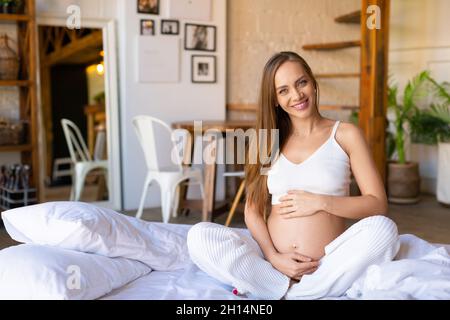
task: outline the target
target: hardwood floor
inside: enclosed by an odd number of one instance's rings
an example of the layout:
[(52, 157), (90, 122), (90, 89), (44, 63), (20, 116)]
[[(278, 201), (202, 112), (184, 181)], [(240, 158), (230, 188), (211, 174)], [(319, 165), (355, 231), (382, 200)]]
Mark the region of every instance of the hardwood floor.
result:
[[(442, 205), (437, 202), (435, 196), (423, 194), (419, 203), (414, 205), (396, 205), (390, 204), (388, 216), (396, 222), (400, 234), (408, 233), (416, 235), (430, 242), (450, 244), (450, 208)], [(177, 224), (194, 224), (200, 221), (201, 217), (200, 212), (192, 212), (188, 215), (179, 216), (175, 218), (171, 218), (170, 222)], [(161, 217), (161, 213), (159, 208), (144, 209), (143, 219), (149, 221), (162, 221)], [(7, 234), (2, 225), (0, 228), (0, 248), (4, 248), (16, 244)], [(245, 227), (243, 212), (236, 212), (235, 216), (232, 222), (232, 227)], [(216, 223), (224, 224), (226, 217), (226, 213), (214, 219)], [(135, 211), (129, 211), (124, 213), (131, 216), (135, 216)], [(349, 225), (353, 222), (354, 221), (349, 221)]]

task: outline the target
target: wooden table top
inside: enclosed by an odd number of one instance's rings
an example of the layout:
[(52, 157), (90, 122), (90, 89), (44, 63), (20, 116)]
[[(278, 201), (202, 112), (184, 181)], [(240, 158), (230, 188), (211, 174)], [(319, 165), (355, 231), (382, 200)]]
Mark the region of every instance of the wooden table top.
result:
[[(215, 129), (224, 132), (227, 130), (255, 128), (257, 122), (253, 121), (232, 121), (224, 120), (226, 121), (214, 120), (204, 120), (206, 121), (201, 121), (202, 131), (203, 132), (210, 129)], [(171, 124), (174, 129), (186, 129), (190, 131), (194, 131), (194, 120), (190, 121), (185, 121), (175, 122)]]

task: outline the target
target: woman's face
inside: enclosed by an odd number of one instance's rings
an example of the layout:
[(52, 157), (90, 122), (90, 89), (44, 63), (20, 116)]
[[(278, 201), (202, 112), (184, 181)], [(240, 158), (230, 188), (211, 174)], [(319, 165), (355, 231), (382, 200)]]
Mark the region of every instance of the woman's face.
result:
[(280, 66), (275, 74), (274, 82), (275, 86), (277, 100), (280, 107), (284, 110), (291, 116), (305, 118), (315, 112), (316, 97), (315, 90), (312, 79), (307, 74), (300, 63), (295, 61), (286, 61)]

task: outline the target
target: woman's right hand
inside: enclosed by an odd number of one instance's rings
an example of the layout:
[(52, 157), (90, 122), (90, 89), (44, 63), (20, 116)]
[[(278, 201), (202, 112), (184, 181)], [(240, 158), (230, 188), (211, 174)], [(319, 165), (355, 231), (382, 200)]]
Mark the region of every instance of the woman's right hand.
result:
[(296, 280), (300, 280), (302, 276), (306, 274), (310, 274), (317, 270), (319, 265), (319, 261), (314, 261), (310, 258), (300, 254), (296, 252), (292, 252), (288, 253), (276, 253), (270, 257), (269, 261), (276, 269), (290, 278)]

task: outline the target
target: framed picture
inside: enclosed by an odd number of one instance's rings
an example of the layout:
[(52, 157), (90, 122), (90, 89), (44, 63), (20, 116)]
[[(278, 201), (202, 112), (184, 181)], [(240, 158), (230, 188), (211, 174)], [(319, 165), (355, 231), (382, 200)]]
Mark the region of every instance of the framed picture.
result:
[(216, 51), (216, 27), (214, 26), (194, 24), (190, 24), (186, 23), (185, 26), (185, 44), (184, 46), (186, 50), (211, 51)]
[(179, 33), (179, 21), (177, 20), (163, 20), (165, 19), (161, 20), (161, 34), (172, 35), (178, 35)]
[(216, 56), (198, 55), (193, 55), (191, 59), (191, 79), (193, 83), (216, 83)]
[(138, 13), (151, 14), (159, 14), (159, 0), (137, 0), (137, 3)]
[(141, 30), (140, 34), (143, 35), (155, 35), (155, 24), (154, 20), (148, 19), (142, 19), (141, 22)]

